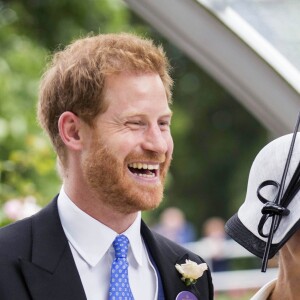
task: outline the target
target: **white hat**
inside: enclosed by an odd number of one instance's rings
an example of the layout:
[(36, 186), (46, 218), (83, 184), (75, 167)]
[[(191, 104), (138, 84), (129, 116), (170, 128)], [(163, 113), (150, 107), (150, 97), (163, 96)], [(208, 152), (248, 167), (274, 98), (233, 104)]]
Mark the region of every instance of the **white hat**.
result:
[[(269, 250), (267, 254), (266, 260), (273, 257), (284, 244), (300, 226), (300, 193), (298, 192), (300, 188), (300, 133), (296, 134), (298, 127), (296, 126), (294, 135), (290, 134), (277, 138), (265, 146), (257, 155), (252, 165), (249, 175), (246, 197), (245, 201), (241, 206), (236, 214), (226, 222), (225, 229), (229, 236), (230, 236), (250, 252), (259, 257), (263, 258), (268, 241), (272, 220), (277, 213), (278, 226), (269, 242)], [(278, 190), (282, 190), (281, 196), (278, 200)], [(286, 180), (282, 180), (285, 169), (286, 171)], [(283, 191), (280, 187), (282, 181), (284, 186)], [(277, 197), (277, 208), (274, 201)]]

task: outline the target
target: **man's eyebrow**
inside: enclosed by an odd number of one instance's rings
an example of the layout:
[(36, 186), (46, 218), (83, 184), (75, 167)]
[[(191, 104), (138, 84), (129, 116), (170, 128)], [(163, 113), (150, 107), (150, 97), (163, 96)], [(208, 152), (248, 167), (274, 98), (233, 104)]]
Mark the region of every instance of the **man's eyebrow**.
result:
[(165, 112), (161, 117), (170, 117), (168, 116), (172, 117), (173, 116), (173, 112), (170, 108), (167, 112), (166, 110), (166, 114)]
[(172, 119), (170, 118), (172, 118), (172, 113), (168, 114), (165, 114), (160, 116), (159, 119), (168, 118)]
[(169, 112), (161, 116), (160, 118), (166, 118), (164, 117), (171, 118), (172, 118), (173, 114), (173, 111), (170, 110)]

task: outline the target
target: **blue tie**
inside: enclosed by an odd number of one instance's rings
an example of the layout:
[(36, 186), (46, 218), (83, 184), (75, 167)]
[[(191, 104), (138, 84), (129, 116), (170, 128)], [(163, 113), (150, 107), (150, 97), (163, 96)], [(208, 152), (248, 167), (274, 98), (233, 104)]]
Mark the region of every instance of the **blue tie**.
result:
[(113, 245), (115, 252), (115, 258), (112, 264), (111, 273), (109, 292), (109, 300), (134, 300), (130, 287), (129, 283), (128, 274), (128, 268), (127, 255), (129, 242), (128, 238), (124, 235), (119, 235), (114, 239)]

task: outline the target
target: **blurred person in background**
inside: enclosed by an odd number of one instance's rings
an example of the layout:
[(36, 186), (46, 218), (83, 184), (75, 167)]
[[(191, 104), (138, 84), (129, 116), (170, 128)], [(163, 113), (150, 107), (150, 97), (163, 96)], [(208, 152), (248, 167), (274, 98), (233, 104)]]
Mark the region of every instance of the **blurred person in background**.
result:
[(157, 232), (171, 240), (177, 243), (182, 244), (188, 243), (194, 241), (196, 237), (195, 230), (192, 224), (186, 220), (184, 213), (180, 209), (176, 207), (169, 207), (162, 212), (160, 216), (159, 223), (153, 226), (153, 230)]
[(218, 217), (211, 217), (204, 222), (203, 227), (203, 234), (204, 236), (202, 240), (203, 245), (205, 245), (205, 249), (209, 250), (211, 268), (213, 272), (226, 271), (229, 269), (229, 260), (223, 256), (227, 254), (226, 247), (226, 242), (228, 238), (224, 228), (225, 222), (222, 218)]
[[(300, 279), (300, 220), (299, 216), (300, 208), (300, 135), (296, 133), (298, 129), (297, 126), (294, 135), (290, 134), (277, 138), (265, 146), (257, 155), (252, 165), (249, 175), (246, 199), (236, 214), (227, 221), (225, 229), (230, 236), (253, 254), (263, 259), (262, 266), (262, 272), (266, 271), (268, 259), (277, 255), (279, 271), (278, 277), (274, 279), (261, 288), (250, 300), (296, 300), (300, 299), (300, 287), (299, 283)], [(267, 247), (269, 236), (273, 236), (269, 243), (270, 248)], [(272, 227), (273, 219), (275, 227)]]
[[(49, 205), (33, 216), (0, 229), (0, 300), (20, 299), (57, 300), (135, 299), (139, 300), (170, 299), (213, 299), (213, 287), (209, 270), (198, 272), (203, 261), (200, 257), (175, 243), (151, 231), (141, 219), (141, 211), (153, 209), (162, 201), (164, 183), (172, 157), (173, 145), (170, 127), (172, 113), (170, 109), (172, 81), (169, 74), (169, 63), (161, 47), (156, 47), (152, 41), (130, 34), (102, 34), (77, 40), (55, 55), (42, 79), (38, 107), (38, 115), (40, 123), (50, 137), (58, 158), (59, 169), (63, 182), (60, 192)], [(187, 260), (191, 261), (198, 278), (187, 273), (181, 265)], [(118, 265), (122, 275), (116, 280)], [(117, 287), (120, 278), (123, 282)]]

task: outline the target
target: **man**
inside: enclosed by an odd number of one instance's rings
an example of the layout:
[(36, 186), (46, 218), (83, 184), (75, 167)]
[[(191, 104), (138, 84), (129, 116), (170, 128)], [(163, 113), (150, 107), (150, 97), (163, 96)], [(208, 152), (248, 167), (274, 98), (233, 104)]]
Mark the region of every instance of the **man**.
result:
[[(23, 299), (52, 300), (99, 299), (134, 299), (138, 300), (169, 299), (184, 299), (184, 290), (191, 299), (213, 299), (213, 291), (209, 269), (193, 285), (186, 286), (174, 265), (185, 263), (187, 258), (198, 264), (203, 262), (201, 258), (157, 234), (152, 233), (141, 219), (141, 211), (158, 207), (163, 195), (163, 185), (172, 157), (173, 143), (170, 131), (171, 113), (170, 109), (172, 80), (169, 75), (169, 64), (162, 49), (149, 41), (130, 34), (109, 34), (84, 38), (76, 41), (54, 56), (52, 63), (42, 79), (38, 110), (39, 121), (49, 135), (56, 151), (63, 184), (60, 192), (48, 206), (35, 216), (0, 230), (1, 251), (0, 298), (4, 300)], [(117, 251), (114, 240), (119, 237), (127, 242), (123, 265), (116, 272), (112, 264), (118, 264)], [(114, 276), (120, 271), (129, 296), (116, 295)]]

